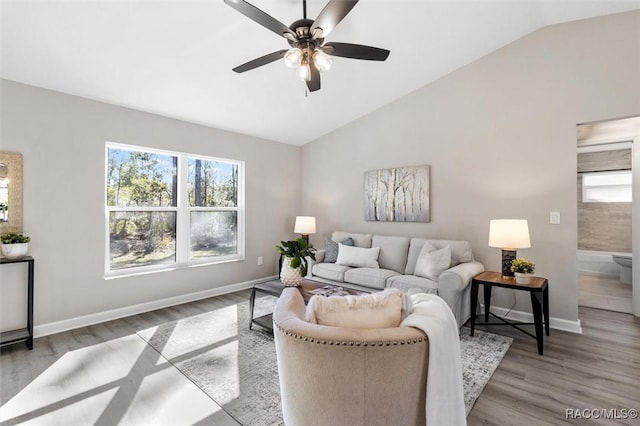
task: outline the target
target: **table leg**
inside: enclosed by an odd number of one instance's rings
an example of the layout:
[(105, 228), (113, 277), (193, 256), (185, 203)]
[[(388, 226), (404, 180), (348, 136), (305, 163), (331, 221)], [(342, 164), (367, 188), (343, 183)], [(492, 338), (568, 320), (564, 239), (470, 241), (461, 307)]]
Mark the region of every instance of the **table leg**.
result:
[(491, 301), (492, 286), (490, 285), (485, 284), (484, 287), (484, 312), (485, 322), (489, 322), (489, 316)]
[(34, 260), (30, 260), (28, 263), (28, 295), (27, 318), (27, 327), (29, 336), (26, 342), (27, 348), (32, 351), (33, 347), (33, 325), (34, 295)]
[(472, 336), (474, 335), (474, 331), (476, 316), (477, 305), (478, 299), (478, 289), (479, 285), (476, 281), (472, 280), (471, 287), (471, 302), (470, 331), (470, 335)]
[(530, 292), (531, 298), (533, 317), (534, 315), (534, 321), (538, 351), (541, 356), (543, 353), (543, 327), (542, 323), (543, 319), (542, 308), (542, 302), (543, 296), (540, 291)]
[(547, 286), (543, 291), (543, 312), (545, 328), (546, 335), (549, 336), (549, 331), (550, 327), (549, 320), (549, 290)]
[(252, 329), (253, 317), (255, 301), (256, 290), (253, 288), (251, 293), (250, 300), (250, 315), (249, 330), (251, 330)]

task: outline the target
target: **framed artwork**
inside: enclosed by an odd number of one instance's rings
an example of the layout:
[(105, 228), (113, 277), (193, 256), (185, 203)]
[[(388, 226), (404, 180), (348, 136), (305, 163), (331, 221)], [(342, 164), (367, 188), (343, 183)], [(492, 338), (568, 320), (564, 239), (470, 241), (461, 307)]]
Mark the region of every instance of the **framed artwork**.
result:
[(365, 211), (365, 221), (419, 222), (430, 222), (430, 165), (417, 166), (375, 170), (365, 172), (364, 183)]
[(22, 182), (22, 154), (14, 152), (0, 151), (0, 233), (18, 233), (22, 232), (23, 219)]

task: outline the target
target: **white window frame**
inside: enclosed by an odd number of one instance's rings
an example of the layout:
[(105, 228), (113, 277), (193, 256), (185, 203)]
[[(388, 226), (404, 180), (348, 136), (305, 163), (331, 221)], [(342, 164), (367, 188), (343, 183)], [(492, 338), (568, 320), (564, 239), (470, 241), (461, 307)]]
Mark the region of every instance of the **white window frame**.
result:
[(627, 200), (607, 200), (588, 198), (588, 190), (594, 188), (614, 188), (629, 187), (630, 191), (632, 191), (632, 183), (626, 184), (598, 185), (587, 185), (586, 181), (589, 176), (617, 175), (624, 174), (630, 175), (632, 181), (632, 170), (618, 170), (616, 171), (603, 171), (582, 173), (582, 202), (587, 203), (616, 203), (631, 202), (631, 199)]
[[(245, 260), (245, 232), (244, 161), (209, 156), (175, 151), (163, 150), (141, 146), (106, 142), (105, 147), (104, 192), (105, 220), (104, 226), (105, 234), (105, 278), (112, 278), (200, 266)], [(108, 152), (110, 148), (142, 152), (161, 155), (178, 157), (177, 200), (176, 206), (160, 207), (126, 207), (108, 206), (107, 201), (107, 190)], [(110, 213), (118, 211), (176, 211), (176, 258), (175, 263), (127, 268), (116, 270), (110, 270), (110, 249), (109, 220)], [(188, 158), (236, 164), (238, 168), (238, 174), (237, 203), (236, 207), (190, 207), (188, 197)], [(218, 256), (199, 259), (190, 259), (190, 211), (237, 211), (237, 253), (232, 255)]]

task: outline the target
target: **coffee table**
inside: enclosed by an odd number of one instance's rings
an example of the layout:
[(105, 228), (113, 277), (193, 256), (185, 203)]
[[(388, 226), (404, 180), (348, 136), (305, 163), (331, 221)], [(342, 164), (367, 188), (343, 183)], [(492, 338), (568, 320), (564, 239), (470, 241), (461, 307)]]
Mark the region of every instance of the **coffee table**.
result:
[[(250, 298), (250, 319), (249, 329), (252, 329), (253, 323), (261, 327), (272, 332), (273, 328), (273, 322), (272, 313), (255, 318), (254, 317), (255, 298), (257, 293), (279, 297), (282, 293), (285, 287), (279, 280), (274, 280), (256, 284), (253, 286)], [(298, 289), (301, 293), (306, 305), (313, 295), (319, 294), (327, 296), (334, 295), (355, 295), (366, 294), (367, 292), (352, 289), (319, 282), (310, 281), (305, 279)]]

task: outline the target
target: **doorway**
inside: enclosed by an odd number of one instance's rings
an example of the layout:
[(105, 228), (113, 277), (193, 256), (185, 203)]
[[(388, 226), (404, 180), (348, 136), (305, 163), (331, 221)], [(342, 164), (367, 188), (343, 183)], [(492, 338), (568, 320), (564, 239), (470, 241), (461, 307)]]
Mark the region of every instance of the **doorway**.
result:
[(632, 227), (634, 215), (633, 197), (640, 189), (633, 182), (638, 180), (633, 171), (635, 159), (640, 153), (640, 145), (634, 142), (640, 139), (640, 116), (578, 125), (577, 157), (578, 239), (577, 244), (579, 305), (620, 312), (640, 314), (640, 308), (634, 305), (633, 263), (638, 263), (638, 258), (633, 256), (633, 238)]

